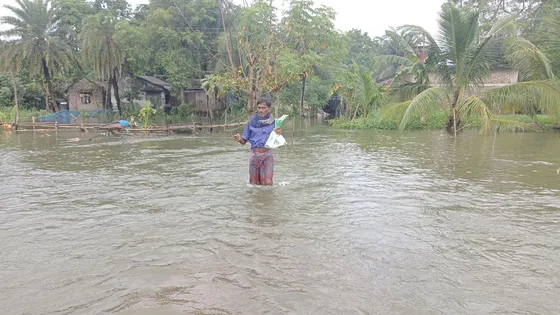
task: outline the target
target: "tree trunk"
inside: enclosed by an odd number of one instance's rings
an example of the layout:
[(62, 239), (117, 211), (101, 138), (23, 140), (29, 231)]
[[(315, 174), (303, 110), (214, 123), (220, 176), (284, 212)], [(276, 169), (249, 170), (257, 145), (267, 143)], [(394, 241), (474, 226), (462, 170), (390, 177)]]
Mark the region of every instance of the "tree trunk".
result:
[(461, 94), (462, 94), (460, 89), (454, 92), (452, 103), (451, 106), (452, 112), (451, 114), (448, 118), (447, 129), (448, 133), (449, 133), (453, 134), (455, 138), (457, 135), (458, 128), (460, 125), (460, 118), (458, 117), (457, 108), (457, 104)]
[(300, 117), (303, 117), (303, 113), (304, 99), (305, 95), (306, 79), (306, 75), (304, 72), (302, 80), (301, 100), (300, 107), (299, 111)]
[(117, 81), (116, 70), (114, 70), (113, 75), (113, 80), (112, 80), (115, 96), (117, 105), (118, 113), (119, 111), (119, 116), (122, 117), (121, 102), (119, 92), (118, 82)]
[(351, 121), (353, 122), (357, 115), (359, 109), (359, 105), (356, 105), (356, 108), (352, 116)]
[(251, 63), (249, 66), (249, 87), (247, 105), (247, 111), (249, 118), (252, 114), (254, 105), (254, 84), (253, 79), (254, 81), (254, 75), (253, 71), (254, 67)]
[(112, 89), (112, 76), (109, 76), (108, 84), (107, 85), (106, 104), (105, 103), (106, 110), (112, 110)]
[(47, 65), (46, 59), (43, 57), (41, 60), (42, 67), (46, 85), (46, 109), (48, 112), (51, 108), (54, 112), (58, 111), (58, 105), (57, 105), (55, 100), (54, 99), (54, 95), (53, 91), (52, 82), (49, 69)]
[[(206, 95), (206, 100), (207, 114), (209, 118), (210, 121), (210, 125), (213, 125), (214, 117), (213, 109), (211, 108), (209, 100), (209, 97), (210, 96)], [(212, 127), (210, 130), (211, 131), (213, 131)]]
[(15, 119), (16, 129), (19, 122), (19, 106), (18, 95), (17, 86), (13, 70), (10, 70), (10, 73), (13, 86), (14, 97), (15, 115)]
[(235, 77), (236, 73), (235, 68), (235, 64), (233, 60), (231, 45), (231, 40), (230, 35), (231, 37), (231, 32), (230, 28), (226, 29), (225, 18), (225, 13), (224, 15), (225, 8), (224, 1), (222, 0), (220, 3), (222, 7), (220, 11), (221, 11), (222, 24), (225, 35), (226, 43), (226, 48), (232, 72)]
[(278, 92), (274, 92), (273, 95), (273, 104), (275, 111), (274, 115), (275, 117), (279, 117), (279, 109), (280, 105), (278, 101)]
[(453, 127), (454, 137), (458, 136), (457, 135), (457, 117), (456, 106), (457, 105), (453, 106)]
[[(113, 108), (112, 103), (112, 97), (111, 92), (112, 82), (113, 72), (112, 74), (113, 67), (111, 62), (111, 58), (109, 58), (108, 71), (108, 83), (107, 96), (106, 109), (108, 109), (112, 111)], [(111, 46), (111, 39), (107, 37), (106, 38), (107, 52), (111, 52), (113, 50)]]

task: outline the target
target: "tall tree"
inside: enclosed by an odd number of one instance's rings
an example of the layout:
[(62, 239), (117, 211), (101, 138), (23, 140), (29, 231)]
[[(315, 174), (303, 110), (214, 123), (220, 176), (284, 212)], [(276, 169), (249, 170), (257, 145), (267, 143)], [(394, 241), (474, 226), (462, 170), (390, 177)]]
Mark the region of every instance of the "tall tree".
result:
[(17, 67), (18, 63), (14, 54), (14, 47), (13, 43), (2, 41), (0, 39), (0, 72), (6, 71), (10, 74), (10, 78), (12, 83), (14, 108), (15, 114), (15, 123), (18, 124), (19, 120), (19, 102), (18, 93), (17, 82), (15, 74), (18, 70)]
[(291, 1), (290, 6), (279, 22), (277, 16), (277, 10), (269, 1), (257, 0), (250, 6), (242, 7), (232, 38), (229, 42), (235, 45), (229, 48), (231, 55), (237, 56), (235, 69), (210, 76), (207, 81), (207, 87), (218, 86), (223, 90), (234, 89), (244, 92), (247, 96), (247, 112), (251, 115), (256, 99), (261, 95), (268, 94), (276, 98), (280, 90), (287, 85), (299, 80), (304, 80), (322, 64), (326, 63), (327, 57), (335, 55), (337, 50), (333, 47), (338, 35), (333, 29), (334, 12), (329, 8), (323, 6), (315, 7), (312, 1), (305, 0)]
[(17, 6), (4, 5), (5, 8), (12, 12), (12, 16), (5, 16), (0, 18), (0, 22), (8, 26), (10, 28), (0, 33), (0, 34), (9, 37), (14, 37), (18, 40), (15, 49), (15, 55), (20, 63), (26, 67), (30, 75), (42, 76), (46, 97), (46, 106), (47, 110), (57, 111), (58, 107), (54, 95), (52, 81), (53, 71), (61, 71), (69, 64), (72, 57), (70, 48), (67, 42), (59, 36), (58, 30), (60, 13), (56, 8), (52, 6), (50, 0), (16, 0)]
[(349, 67), (354, 62), (359, 66), (362, 71), (370, 71), (374, 69), (374, 63), (373, 58), (381, 53), (382, 48), (379, 42), (371, 38), (367, 33), (356, 29), (352, 29), (344, 34), (348, 48), (348, 55), (342, 62)]
[(425, 43), (425, 39), (417, 36), (411, 36), (401, 30), (391, 29), (386, 31), (385, 40), (392, 49), (393, 54), (376, 56), (371, 59), (376, 63), (376, 68), (383, 69), (379, 75), (379, 80), (385, 80), (389, 77), (392, 78), (390, 85), (398, 94), (399, 99), (410, 99), (430, 87), (429, 76), (429, 70), (433, 70), (434, 65), (431, 61), (427, 63), (429, 47)]
[(122, 114), (118, 83), (121, 76), (121, 71), (124, 60), (123, 48), (119, 42), (114, 39), (117, 19), (109, 13), (100, 12), (87, 18), (84, 24), (84, 29), (80, 36), (82, 43), (82, 53), (85, 63), (89, 63), (98, 76), (107, 82), (106, 108), (112, 109), (112, 94), (111, 89), (113, 88), (119, 114)]
[(133, 19), (127, 24), (122, 22), (117, 26), (116, 39), (123, 44), (126, 54), (124, 69), (128, 74), (147, 74), (160, 77), (171, 83), (173, 96), (180, 96), (182, 88), (188, 87), (192, 79), (201, 79), (215, 71), (222, 66), (223, 61), (218, 56), (218, 39), (223, 28), (218, 0), (152, 0), (148, 6), (144, 6), (137, 10)]
[(291, 68), (283, 67), (290, 74), (297, 74), (301, 77), (302, 83), (301, 100), (299, 109), (301, 117), (304, 103), (306, 81), (314, 69), (322, 63), (327, 55), (334, 50), (334, 43), (337, 39), (334, 27), (335, 12), (330, 7), (324, 6), (315, 6), (313, 1), (309, 0), (294, 0), (290, 2), (290, 6), (282, 20), (281, 27), (281, 31), (284, 35), (282, 39), (285, 47), (282, 51), (282, 58), (289, 61)]

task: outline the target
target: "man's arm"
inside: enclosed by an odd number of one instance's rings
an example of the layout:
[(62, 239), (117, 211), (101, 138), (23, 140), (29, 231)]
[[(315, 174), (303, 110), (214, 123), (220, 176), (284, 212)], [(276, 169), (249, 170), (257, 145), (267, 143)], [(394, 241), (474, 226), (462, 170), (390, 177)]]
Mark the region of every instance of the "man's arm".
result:
[(244, 130), (243, 135), (237, 134), (234, 137), (236, 141), (243, 145), (246, 144), (246, 143), (250, 137), (250, 130), (248, 125), (247, 124)]
[(234, 136), (235, 140), (241, 144), (243, 145), (246, 144), (246, 140), (243, 138), (238, 134), (237, 134), (235, 135)]

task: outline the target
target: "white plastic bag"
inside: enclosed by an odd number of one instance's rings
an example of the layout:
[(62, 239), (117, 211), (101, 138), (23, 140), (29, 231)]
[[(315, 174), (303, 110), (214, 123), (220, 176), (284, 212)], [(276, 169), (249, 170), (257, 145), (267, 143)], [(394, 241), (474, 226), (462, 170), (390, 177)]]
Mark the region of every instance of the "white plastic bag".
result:
[(286, 142), (285, 138), (281, 135), (276, 134), (274, 131), (272, 131), (265, 145), (265, 147), (271, 149), (275, 149), (280, 147), (286, 144)]

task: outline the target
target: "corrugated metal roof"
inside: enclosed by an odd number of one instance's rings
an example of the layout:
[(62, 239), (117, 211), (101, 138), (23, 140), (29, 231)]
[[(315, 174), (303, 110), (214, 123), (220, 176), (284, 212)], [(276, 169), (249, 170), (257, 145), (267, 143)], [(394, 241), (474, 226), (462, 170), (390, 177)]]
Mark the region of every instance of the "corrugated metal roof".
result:
[(151, 76), (139, 76), (139, 78), (141, 78), (155, 85), (161, 86), (162, 87), (166, 89), (170, 89), (171, 88), (171, 84), (158, 78)]

